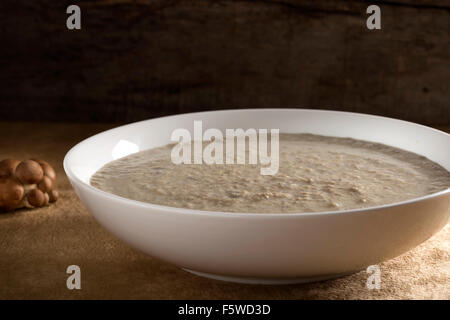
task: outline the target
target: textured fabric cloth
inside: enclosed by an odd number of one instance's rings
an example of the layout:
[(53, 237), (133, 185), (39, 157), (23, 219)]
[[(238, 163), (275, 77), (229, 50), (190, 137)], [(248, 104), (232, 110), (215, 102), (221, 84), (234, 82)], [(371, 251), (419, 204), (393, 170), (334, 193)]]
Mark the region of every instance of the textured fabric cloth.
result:
[[(76, 143), (86, 137), (108, 128), (113, 125), (71, 124), (0, 123), (0, 158), (42, 158), (51, 163), (57, 172), (58, 187), (61, 196), (58, 202), (49, 207), (31, 210), (24, 209), (11, 213), (0, 214), (0, 299), (424, 299), (450, 299), (450, 225), (420, 246), (401, 256), (381, 264), (381, 290), (368, 290), (365, 285), (369, 275), (364, 271), (341, 278), (316, 283), (297, 285), (271, 286), (235, 284), (202, 278), (188, 273), (135, 250), (117, 239), (102, 228), (87, 211), (71, 187), (63, 171), (62, 163), (65, 153)], [(78, 265), (81, 269), (81, 290), (68, 290), (66, 286), (66, 268), (70, 265)]]

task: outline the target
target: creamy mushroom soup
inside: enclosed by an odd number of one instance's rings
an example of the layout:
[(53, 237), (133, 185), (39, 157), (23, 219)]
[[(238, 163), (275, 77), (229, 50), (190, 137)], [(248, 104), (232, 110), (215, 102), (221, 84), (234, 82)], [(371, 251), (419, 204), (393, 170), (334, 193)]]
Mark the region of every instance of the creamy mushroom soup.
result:
[(173, 144), (136, 153), (108, 163), (91, 177), (91, 184), (104, 191), (130, 199), (167, 206), (212, 211), (252, 213), (298, 213), (343, 210), (387, 204), (410, 199), (441, 191), (450, 187), (450, 173), (439, 165), (420, 155), (381, 144), (346, 138), (341, 138), (304, 134), (281, 134), (279, 142), (279, 172), (274, 175), (260, 175), (260, 165), (238, 164), (172, 164), (170, 155)]

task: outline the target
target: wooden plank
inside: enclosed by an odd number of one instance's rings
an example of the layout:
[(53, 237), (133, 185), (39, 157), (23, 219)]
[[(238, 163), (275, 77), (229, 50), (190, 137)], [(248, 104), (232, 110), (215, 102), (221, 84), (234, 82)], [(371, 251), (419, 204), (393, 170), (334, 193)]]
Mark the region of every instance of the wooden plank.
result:
[(34, 119), (84, 121), (131, 121), (168, 114), (211, 109), (250, 107), (303, 107), (345, 110), (385, 115), (427, 124), (450, 125), (449, 99), (450, 67), (449, 1), (403, 0), (378, 2), (382, 9), (382, 31), (368, 31), (365, 26), (367, 1), (289, 1), (248, 1), (193, 1), (108, 0), (79, 2), (82, 9), (82, 31), (68, 31), (65, 26), (65, 9), (69, 2), (60, 3), (48, 0), (38, 2), (3, 0), (0, 9), (3, 39), (2, 58), (0, 119)]

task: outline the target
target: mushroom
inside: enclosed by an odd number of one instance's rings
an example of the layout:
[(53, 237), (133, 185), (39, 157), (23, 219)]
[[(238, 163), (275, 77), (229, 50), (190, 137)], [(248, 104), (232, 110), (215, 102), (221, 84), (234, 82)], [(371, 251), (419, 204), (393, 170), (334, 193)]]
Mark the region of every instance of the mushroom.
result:
[(21, 161), (10, 159), (5, 159), (1, 161), (0, 162), (0, 178), (5, 178), (14, 175), (15, 170), (18, 165), (20, 162)]
[(24, 184), (35, 184), (37, 183), (43, 178), (44, 174), (43, 170), (40, 164), (35, 161), (31, 160), (25, 160), (20, 163), (17, 167), (15, 171), (15, 174), (18, 179)]
[(48, 177), (52, 180), (54, 181), (56, 178), (56, 174), (54, 170), (49, 163), (43, 160), (37, 159), (31, 159), (34, 161), (40, 164), (40, 165), (43, 170), (44, 175)]
[(44, 193), (44, 201), (43, 206), (47, 206), (49, 203), (49, 195), (48, 193)]
[(34, 207), (40, 207), (44, 205), (45, 201), (45, 196), (43, 192), (41, 190), (37, 189), (32, 189), (27, 195), (27, 199), (29, 204)]
[(20, 204), (24, 195), (24, 189), (22, 185), (18, 181), (13, 178), (2, 178), (0, 181), (0, 209), (4, 208), (3, 209), (7, 211), (13, 210), (15, 208)]
[(59, 192), (56, 190), (51, 190), (49, 194), (49, 202), (52, 203), (56, 202), (58, 200), (59, 196)]
[(25, 207), (29, 208), (46, 206), (57, 201), (59, 197), (59, 193), (55, 190), (56, 176), (54, 169), (46, 161), (40, 160), (26, 160), (21, 162), (17, 160), (5, 159), (0, 162), (0, 210), (11, 211), (18, 208)]
[(38, 187), (42, 192), (47, 193), (52, 189), (52, 181), (48, 176), (44, 176), (40, 182), (39, 181)]

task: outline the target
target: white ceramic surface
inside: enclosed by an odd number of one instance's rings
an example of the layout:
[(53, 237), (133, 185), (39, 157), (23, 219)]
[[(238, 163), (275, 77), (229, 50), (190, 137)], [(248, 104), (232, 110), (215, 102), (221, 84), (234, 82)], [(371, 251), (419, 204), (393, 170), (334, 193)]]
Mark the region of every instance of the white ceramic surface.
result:
[(192, 133), (194, 120), (203, 120), (203, 129), (216, 128), (223, 130), (227, 128), (278, 128), (285, 133), (309, 133), (333, 136), (348, 137), (382, 143), (421, 154), (450, 170), (450, 135), (434, 129), (408, 122), (382, 117), (344, 112), (298, 109), (248, 109), (185, 114), (143, 121), (113, 129), (94, 136), (80, 143), (70, 150), (64, 161), (64, 168), (77, 194), (88, 209), (103, 226), (122, 240), (150, 255), (174, 264), (198, 274), (224, 280), (254, 283), (289, 283), (311, 281), (349, 273), (397, 256), (420, 244), (444, 227), (448, 223), (450, 212), (450, 189), (413, 200), (365, 209), (315, 213), (283, 214), (245, 214), (212, 212), (175, 208), (133, 201), (98, 190), (89, 184), (90, 176), (106, 163), (130, 153), (164, 145), (170, 142), (170, 135), (175, 128), (188, 128)]

